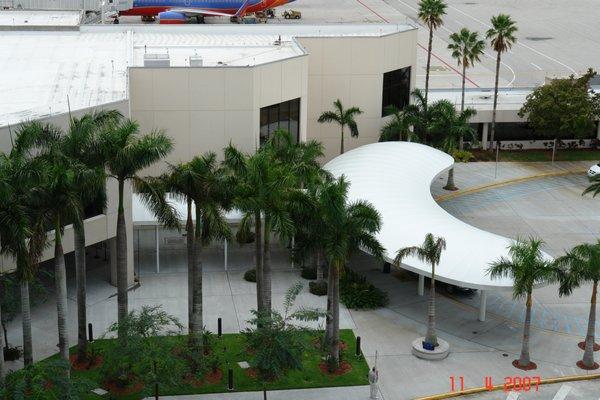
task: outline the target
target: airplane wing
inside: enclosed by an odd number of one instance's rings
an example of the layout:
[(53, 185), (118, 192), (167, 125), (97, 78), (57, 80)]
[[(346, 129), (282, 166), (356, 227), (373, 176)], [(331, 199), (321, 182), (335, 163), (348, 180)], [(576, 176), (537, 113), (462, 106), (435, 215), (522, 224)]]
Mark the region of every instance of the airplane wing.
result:
[(234, 16), (234, 14), (215, 11), (197, 8), (189, 8), (172, 8), (168, 11), (184, 14), (190, 16), (206, 15), (213, 16), (222, 16), (229, 17)]

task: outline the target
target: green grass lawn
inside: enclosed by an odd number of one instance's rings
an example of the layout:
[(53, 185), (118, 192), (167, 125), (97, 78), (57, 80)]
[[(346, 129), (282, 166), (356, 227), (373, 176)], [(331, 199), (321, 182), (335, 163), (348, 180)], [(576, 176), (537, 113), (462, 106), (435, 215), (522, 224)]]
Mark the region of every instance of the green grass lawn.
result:
[[(502, 150), (501, 148), (499, 157), (500, 161), (536, 162), (537, 161), (552, 161), (552, 150)], [(555, 161), (579, 161), (583, 160), (600, 161), (600, 150), (586, 149), (562, 149), (556, 151), (555, 157)], [(495, 151), (485, 151), (475, 150), (473, 153), (475, 157), (475, 161), (495, 161), (496, 154)]]
[[(340, 376), (330, 376), (322, 373), (319, 366), (325, 353), (312, 345), (308, 346), (303, 356), (303, 370), (290, 370), (282, 377), (274, 381), (265, 383), (264, 387), (268, 390), (293, 389), (308, 388), (363, 385), (368, 384), (368, 366), (363, 356), (355, 357), (355, 350), (356, 341), (354, 334), (351, 330), (340, 330), (340, 337), (348, 346), (347, 350), (343, 352), (343, 361), (349, 362), (352, 366), (352, 370)], [(223, 372), (223, 377), (220, 383), (208, 384), (198, 388), (185, 383), (181, 380), (178, 384), (160, 387), (160, 395), (175, 395), (226, 392), (227, 376), (227, 369), (232, 367), (234, 376), (234, 391), (259, 391), (263, 389), (263, 383), (256, 378), (252, 378), (236, 363), (240, 361), (249, 361), (249, 357), (246, 351), (244, 338), (242, 334), (225, 334), (221, 338), (217, 338), (213, 350), (221, 354), (220, 368)], [(81, 377), (95, 383), (97, 387), (102, 387), (102, 378), (99, 367), (88, 371), (72, 371), (72, 376)], [(168, 342), (169, 348), (175, 348), (186, 340), (187, 336), (168, 336), (155, 339)], [(93, 343), (95, 353), (100, 354), (107, 345), (109, 340), (98, 340)], [(125, 396), (112, 396), (113, 399), (142, 399), (141, 393)], [(102, 398), (91, 393), (87, 399), (97, 399)], [(166, 355), (175, 358), (183, 364), (184, 360), (170, 354)], [(74, 353), (76, 349), (73, 347), (70, 352)], [(57, 355), (48, 358), (54, 359)]]

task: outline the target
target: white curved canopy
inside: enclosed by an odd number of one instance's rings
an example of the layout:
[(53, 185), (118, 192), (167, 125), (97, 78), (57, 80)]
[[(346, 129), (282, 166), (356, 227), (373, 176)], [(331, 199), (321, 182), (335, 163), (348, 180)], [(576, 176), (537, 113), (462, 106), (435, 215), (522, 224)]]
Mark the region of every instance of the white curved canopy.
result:
[[(386, 249), (386, 259), (391, 262), (400, 248), (421, 244), (427, 232), (444, 237), (448, 247), (442, 254), (440, 264), (436, 269), (436, 279), (452, 284), (475, 289), (495, 289), (512, 287), (512, 279), (491, 280), (486, 271), (490, 263), (507, 254), (507, 246), (511, 243), (510, 239), (476, 228), (461, 221), (448, 213), (435, 202), (430, 191), (431, 182), (439, 175), (450, 168), (454, 162), (452, 157), (431, 147), (415, 143), (403, 142), (384, 142), (362, 146), (337, 157), (324, 166), (336, 177), (343, 175), (350, 181), (349, 200), (367, 200), (380, 212), (382, 219), (382, 228), (377, 237)], [(413, 257), (403, 260), (403, 268), (430, 277), (431, 266)]]

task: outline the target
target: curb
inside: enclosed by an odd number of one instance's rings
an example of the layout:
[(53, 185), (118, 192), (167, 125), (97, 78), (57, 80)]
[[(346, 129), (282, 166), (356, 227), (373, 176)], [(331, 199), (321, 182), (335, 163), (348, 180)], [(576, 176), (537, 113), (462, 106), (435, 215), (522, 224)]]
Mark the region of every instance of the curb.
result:
[[(417, 398), (414, 400), (438, 400), (452, 398), (467, 395), (488, 392), (493, 391), (504, 390), (505, 384), (495, 385), (491, 388), (481, 387), (467, 389), (460, 391), (450, 392)], [(540, 380), (539, 385), (560, 383), (565, 382), (570, 382), (588, 380), (600, 379), (600, 372), (595, 374), (566, 376), (560, 377), (548, 378)]]
[(558, 172), (550, 172), (527, 176), (519, 178), (505, 180), (488, 184), (487, 184), (453, 192), (436, 197), (434, 199), (437, 203), (486, 190), (513, 184), (520, 183), (532, 180), (545, 178), (585, 173), (586, 169), (578, 169), (576, 170), (565, 170)]

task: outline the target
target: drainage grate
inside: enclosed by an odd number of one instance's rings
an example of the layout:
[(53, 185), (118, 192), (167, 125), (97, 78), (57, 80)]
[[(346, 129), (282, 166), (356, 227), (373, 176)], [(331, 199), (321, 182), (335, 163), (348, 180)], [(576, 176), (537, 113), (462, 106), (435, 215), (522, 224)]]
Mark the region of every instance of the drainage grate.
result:
[(526, 37), (527, 40), (536, 41), (542, 41), (554, 39), (551, 37)]

